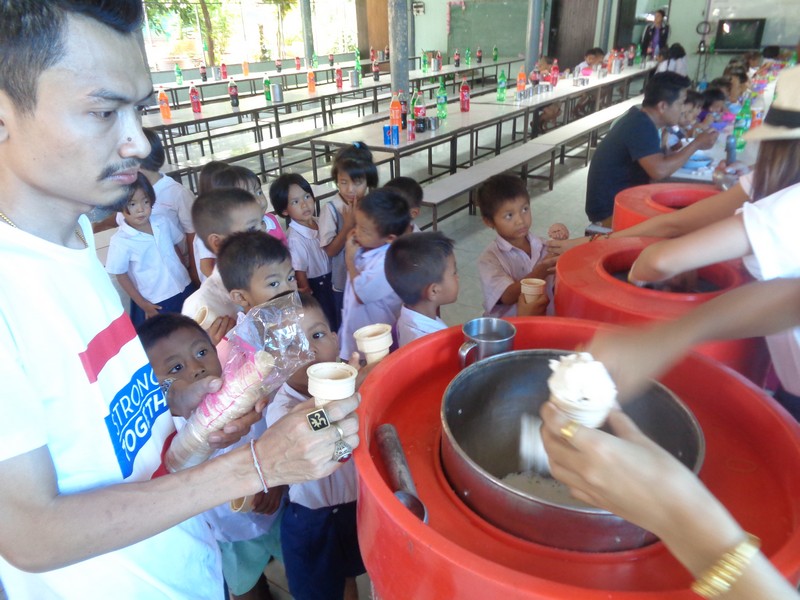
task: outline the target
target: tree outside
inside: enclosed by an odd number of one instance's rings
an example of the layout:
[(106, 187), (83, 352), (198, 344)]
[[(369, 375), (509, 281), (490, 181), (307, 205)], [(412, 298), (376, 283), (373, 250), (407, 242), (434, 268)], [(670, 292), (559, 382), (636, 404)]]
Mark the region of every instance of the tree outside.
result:
[[(157, 71), (172, 70), (176, 63), (184, 67), (196, 67), (201, 64), (216, 65), (224, 62), (229, 64), (303, 56), (304, 52), (301, 15), (297, 0), (144, 0), (146, 15), (144, 37), (151, 70)], [(347, 52), (357, 40), (354, 0), (340, 0), (333, 2), (322, 0), (311, 0), (315, 52), (319, 55)]]

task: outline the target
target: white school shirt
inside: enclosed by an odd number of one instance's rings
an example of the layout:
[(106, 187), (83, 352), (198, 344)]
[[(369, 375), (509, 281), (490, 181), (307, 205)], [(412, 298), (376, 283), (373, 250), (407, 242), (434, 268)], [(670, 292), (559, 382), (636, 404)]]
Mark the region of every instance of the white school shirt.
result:
[[(338, 193), (322, 208), (318, 222), (319, 243), (322, 248), (328, 246), (336, 236), (340, 229), (339, 223), (343, 221), (343, 212), (348, 206)], [(347, 276), (347, 271), (344, 256), (344, 246), (341, 251), (331, 259), (332, 284), (335, 291), (343, 292), (345, 288)]]
[(140, 294), (151, 303), (157, 303), (181, 293), (190, 283), (190, 276), (177, 254), (175, 247), (183, 238), (183, 234), (164, 216), (151, 215), (150, 223), (153, 231), (153, 235), (135, 229), (122, 220), (117, 231), (110, 239), (106, 262), (106, 270), (113, 275), (127, 274)]
[(211, 258), (216, 260), (216, 255), (206, 247), (205, 243), (196, 235), (193, 240), (193, 247), (196, 270), (200, 281), (202, 284), (207, 278), (207, 276), (203, 274), (200, 268), (200, 263), (201, 259)]
[(397, 321), (396, 328), (398, 339), (398, 345), (401, 347), (425, 335), (439, 331), (447, 328), (445, 322), (439, 317), (432, 319), (424, 315), (405, 306), (402, 306), (400, 315)]
[(319, 231), (305, 226), (295, 221), (291, 221), (288, 228), (287, 240), (291, 257), (292, 267), (295, 271), (303, 271), (308, 278), (316, 278), (331, 273), (331, 260), (322, 248), (319, 242)]
[[(79, 222), (89, 247), (85, 249), (68, 249), (7, 226), (0, 238), (0, 277), (7, 283), (0, 287), (0, 376), (3, 382), (0, 406), (0, 462), (46, 446), (52, 460), (59, 494), (75, 494), (120, 483), (147, 481), (160, 466), (162, 449), (174, 429), (172, 417), (156, 378), (117, 293), (97, 257), (90, 223), (84, 215)], [(10, 599), (37, 600), (72, 598), (136, 600), (140, 598), (221, 598), (223, 589), (219, 551), (208, 526), (202, 518), (194, 517), (136, 544), (67, 566), (41, 573), (23, 572), (0, 558), (0, 578)]]
[[(329, 476), (318, 480), (289, 485), (289, 500), (310, 509), (316, 509), (335, 506), (356, 501), (357, 495), (356, 473), (354, 463), (351, 459)], [(267, 406), (266, 417), (267, 427), (271, 426), (298, 404), (311, 398), (302, 394), (292, 388), (285, 382), (279, 389), (271, 403)]]
[[(516, 304), (504, 305), (499, 303), (502, 296), (508, 286), (520, 280), (530, 273), (534, 266), (540, 262), (547, 254), (546, 244), (542, 238), (534, 236), (529, 232), (527, 237), (531, 247), (531, 256), (514, 246), (498, 235), (481, 254), (478, 261), (478, 270), (484, 298), (484, 315), (498, 318), (516, 316), (517, 312)], [(552, 284), (553, 278), (551, 274), (546, 278), (548, 295), (552, 300)]]
[(168, 217), (173, 224), (186, 235), (195, 232), (191, 217), (191, 210), (195, 197), (191, 191), (172, 178), (162, 173), (160, 178), (153, 186), (156, 196), (156, 200), (152, 210), (152, 215), (162, 215)]
[(389, 284), (384, 271), (385, 256), (390, 244), (385, 244), (377, 248), (368, 250), (359, 249), (355, 258), (355, 264), (358, 275), (353, 281), (348, 276), (343, 301), (342, 321), (339, 331), (340, 356), (347, 361), (357, 349), (353, 335), (356, 330), (367, 325), (383, 323), (393, 326), (396, 322), (402, 306), (402, 301)]
[(199, 289), (189, 296), (184, 302), (181, 313), (194, 319), (202, 307), (206, 307), (210, 312), (218, 317), (226, 315), (235, 318), (242, 309), (232, 301), (229, 294), (222, 281), (216, 265), (211, 275), (200, 285)]
[[(745, 266), (755, 278), (762, 281), (778, 278), (800, 278), (800, 244), (797, 240), (796, 226), (800, 217), (800, 184), (796, 184), (753, 203), (745, 203), (738, 212), (742, 214), (743, 221), (753, 254), (744, 259)], [(784, 389), (794, 395), (800, 395), (800, 326), (777, 334), (765, 336), (776, 373)]]

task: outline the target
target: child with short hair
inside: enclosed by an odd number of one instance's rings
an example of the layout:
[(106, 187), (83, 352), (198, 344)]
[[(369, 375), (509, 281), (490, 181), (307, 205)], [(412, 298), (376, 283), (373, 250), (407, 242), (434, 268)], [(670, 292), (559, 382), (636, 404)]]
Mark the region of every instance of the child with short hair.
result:
[[(273, 556), (281, 560), (280, 529), (281, 504), (286, 486), (275, 486), (266, 494), (260, 492), (254, 497), (254, 512), (233, 512), (228, 502), (205, 512), (205, 516), (213, 530), (221, 551), (223, 575), (234, 600), (241, 598), (264, 600), (271, 598), (269, 587), (263, 571)], [(206, 377), (221, 377), (222, 367), (215, 347), (207, 333), (191, 318), (177, 314), (163, 314), (148, 320), (139, 326), (137, 333), (159, 382), (180, 379), (190, 383)], [(257, 439), (266, 429), (266, 423), (262, 417), (239, 441), (225, 449), (215, 452), (215, 456), (249, 443), (251, 439)]]
[(130, 310), (131, 321), (136, 325), (161, 312), (179, 312), (184, 301), (193, 290), (188, 271), (181, 261), (180, 244), (184, 235), (165, 217), (152, 214), (152, 207), (155, 202), (155, 193), (152, 186), (144, 175), (139, 173), (121, 213), (122, 217), (118, 231), (111, 237), (106, 260), (106, 271), (116, 276), (118, 283), (131, 299)]
[(530, 208), (530, 197), (525, 182), (516, 175), (502, 174), (490, 177), (477, 190), (477, 201), (484, 223), (497, 232), (497, 237), (479, 256), (478, 267), (484, 298), (485, 316), (502, 317), (515, 316), (521, 291), (520, 280), (527, 278), (545, 279), (548, 283), (548, 293), (531, 309), (531, 314), (544, 314), (552, 293), (552, 270), (558, 257), (548, 255), (545, 240), (535, 236), (530, 231), (532, 223)]
[(714, 86), (712, 81), (712, 85), (703, 92), (703, 106), (697, 118), (697, 128), (704, 130), (712, 126), (712, 123), (719, 121), (722, 115), (726, 110), (726, 101), (728, 90)]
[(402, 299), (403, 304), (396, 326), (399, 347), (401, 347), (420, 337), (447, 328), (446, 324), (438, 315), (440, 306), (455, 302), (458, 296), (459, 284), (453, 240), (438, 231), (403, 235), (392, 242), (386, 254), (385, 269), (387, 279), (393, 290)]
[(347, 270), (344, 258), (344, 250), (349, 234), (355, 226), (354, 209), (358, 202), (371, 190), (378, 186), (378, 173), (369, 148), (362, 142), (356, 142), (350, 146), (342, 148), (335, 155), (331, 171), (332, 179), (338, 189), (338, 194), (322, 208), (319, 220), (319, 239), (320, 245), (332, 261), (332, 285), (336, 302), (337, 314), (341, 314), (343, 303), (343, 296), (347, 278)]
[[(316, 600), (322, 598), (343, 598), (347, 600), (357, 600), (358, 594), (355, 578), (366, 571), (361, 557), (356, 529), (356, 509), (357, 489), (354, 463), (350, 461), (326, 478), (289, 486), (289, 501), (281, 520), (281, 542), (290, 594), (297, 600)], [(303, 310), (301, 326), (315, 354), (315, 363), (336, 361), (339, 346), (336, 333), (332, 331), (321, 307), (313, 296), (301, 294)], [(270, 426), (290, 411), (296, 405), (309, 399), (307, 365), (296, 371), (278, 391), (266, 411), (266, 423)]]
[[(263, 231), (263, 210), (253, 195), (246, 191), (236, 188), (220, 188), (199, 195), (192, 209), (192, 218), (198, 238), (215, 257), (223, 241), (232, 233), (252, 230)], [(215, 266), (210, 275), (201, 285), (199, 289), (185, 301), (181, 312), (186, 315), (195, 318), (204, 307), (215, 316), (220, 317), (226, 316), (235, 318), (239, 309), (230, 297)], [(204, 323), (204, 328), (208, 330), (216, 322), (215, 318), (209, 323)]]
[(342, 360), (349, 360), (357, 349), (352, 333), (364, 326), (379, 323), (394, 325), (399, 315), (402, 304), (400, 297), (393, 291), (387, 280), (384, 267), (385, 256), (391, 242), (396, 238), (405, 233), (411, 220), (407, 202), (398, 192), (389, 188), (380, 188), (373, 191), (357, 204), (355, 212), (355, 227), (349, 235), (345, 251), (345, 259), (348, 273), (341, 324), (339, 332)]
[(316, 202), (312, 188), (305, 178), (295, 172), (279, 176), (271, 185), (269, 191), (270, 200), (276, 212), (284, 217), (288, 224), (288, 243), (299, 291), (313, 294), (320, 303), (332, 327), (338, 329), (340, 319), (333, 293), (331, 260), (319, 244), (319, 227), (315, 214)]
[(410, 232), (415, 233), (421, 232), (420, 227), (415, 223), (415, 219), (419, 216), (421, 209), (424, 196), (423, 188), (417, 181), (412, 178), (403, 176), (393, 178), (383, 186), (399, 190), (408, 202), (411, 219)]
[(243, 231), (231, 234), (220, 246), (217, 267), (222, 281), (231, 299), (243, 313), (278, 296), (297, 290), (297, 284), (288, 249), (279, 241), (262, 230), (256, 231)]
[(674, 126), (665, 129), (663, 133), (663, 141), (664, 145), (669, 152), (676, 152), (689, 143), (690, 139), (694, 137), (694, 131), (698, 116), (703, 104), (703, 95), (695, 90), (687, 90), (686, 98), (679, 122)]

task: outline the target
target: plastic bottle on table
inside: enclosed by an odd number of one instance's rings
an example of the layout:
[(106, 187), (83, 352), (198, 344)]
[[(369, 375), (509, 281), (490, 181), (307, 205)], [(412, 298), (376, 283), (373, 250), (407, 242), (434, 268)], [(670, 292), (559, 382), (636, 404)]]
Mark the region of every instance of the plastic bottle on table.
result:
[(207, 80), (207, 67), (203, 64), (204, 65), (200, 65), (199, 70), (201, 81), (206, 82)]
[(467, 82), (466, 77), (463, 77), (459, 92), (459, 96), (460, 112), (469, 112), (470, 108), (470, 88)]
[(191, 106), (193, 113), (202, 113), (202, 106), (198, 89), (195, 86), (193, 82), (191, 82), (189, 90), (189, 95)]
[(343, 72), (340, 66), (337, 66), (335, 72), (335, 84), (337, 89), (342, 89), (343, 87)]
[(282, 69), (282, 59), (278, 58), (275, 62), (276, 71), (280, 73)]
[(408, 112), (409, 108), (407, 99), (402, 89), (398, 92), (398, 99), (400, 103), (401, 109), (401, 129), (405, 130), (407, 127), (408, 116)]
[(385, 47), (384, 52), (384, 56), (385, 60), (389, 60), (390, 54), (390, 49), (388, 43)]
[(318, 58), (315, 52), (313, 52), (312, 55), (312, 68), (317, 69), (318, 67)]
[(309, 93), (316, 93), (316, 86), (315, 73), (312, 69), (307, 72), (307, 84)]
[(358, 71), (359, 75), (361, 74), (361, 63), (360, 54), (357, 49), (354, 52), (354, 56), (355, 70)]
[(558, 63), (558, 59), (554, 59), (554, 62), (551, 68), (551, 83), (554, 88), (557, 84), (559, 79), (560, 71)]
[(228, 86), (228, 90), (230, 101), (232, 107), (238, 107), (239, 105), (238, 86), (235, 82), (231, 76)]
[(410, 95), (410, 101), (407, 118), (407, 127), (409, 138), (411, 140), (411, 132), (412, 130), (416, 131), (415, 113), (417, 101), (417, 97), (412, 88)]
[(179, 85), (183, 85), (184, 82), (182, 70), (179, 64), (176, 63), (174, 67), (175, 79), (176, 83)]
[(759, 93), (754, 96), (751, 106), (751, 128), (761, 125), (766, 111), (766, 106), (762, 94)]
[(504, 102), (506, 97), (506, 76), (504, 70), (501, 70), (500, 76), (498, 77), (497, 84), (497, 88), (496, 97), (498, 102)]
[(521, 65), (520, 70), (517, 75), (516, 82), (516, 90), (518, 94), (522, 94), (524, 92), (526, 84), (526, 76), (524, 70), (524, 65)]
[(737, 140), (735, 134), (729, 134), (726, 139), (726, 161), (729, 166), (736, 161), (737, 157)]
[(373, 62), (377, 59), (376, 51), (375, 51), (374, 47), (370, 46), (370, 51), (369, 49), (370, 57), (370, 61)]
[(379, 81), (380, 77), (380, 69), (379, 64), (377, 60), (376, 60), (372, 62), (372, 71), (373, 77), (375, 81)]
[(736, 139), (736, 147), (737, 151), (741, 151), (746, 147), (746, 142), (743, 137), (747, 130), (747, 125), (750, 118), (750, 108), (748, 105), (746, 109), (744, 104), (735, 117), (733, 133)]
[(478, 46), (476, 52), (476, 60), (477, 64), (481, 64), (482, 62), (483, 55), (482, 50), (480, 46)]
[(498, 62), (499, 54), (497, 45), (493, 45), (492, 55), (492, 59), (494, 62)]
[(225, 63), (221, 63), (220, 66), (220, 75), (223, 80), (229, 79), (228, 78), (227, 67)]
[(465, 65), (467, 66), (471, 66), (471, 53), (470, 48), (467, 48), (465, 52), (464, 59), (465, 57)]
[(427, 73), (429, 69), (429, 65), (427, 53), (424, 51), (422, 52), (421, 65), (421, 69), (422, 73)]
[(332, 67), (334, 66), (334, 58), (335, 58), (333, 53), (329, 53), (328, 58), (329, 66)]
[(393, 94), (390, 104), (389, 110), (390, 116), (390, 125), (400, 127), (402, 123), (402, 107), (400, 103), (398, 94)]
[(437, 90), (436, 98), (437, 110), (437, 115), (440, 120), (446, 120), (448, 112), (447, 101), (447, 94), (443, 76), (440, 77), (439, 87)]
[(456, 67), (456, 68), (460, 67), (460, 60), (461, 58), (460, 53), (458, 49), (456, 49), (454, 55), (454, 67)]
[(417, 92), (417, 98), (414, 110), (416, 130), (417, 133), (423, 133), (426, 129), (426, 107), (421, 90)]
[(265, 76), (263, 80), (263, 89), (265, 98), (267, 102), (272, 102), (271, 91), (271, 82), (268, 76)]
[(242, 69), (244, 78), (245, 77), (249, 76), (250, 68), (249, 70), (249, 65), (248, 61), (244, 60), (242, 63)]
[(157, 98), (160, 112), (162, 119), (167, 120), (171, 119), (171, 109), (168, 97), (162, 86), (159, 90)]

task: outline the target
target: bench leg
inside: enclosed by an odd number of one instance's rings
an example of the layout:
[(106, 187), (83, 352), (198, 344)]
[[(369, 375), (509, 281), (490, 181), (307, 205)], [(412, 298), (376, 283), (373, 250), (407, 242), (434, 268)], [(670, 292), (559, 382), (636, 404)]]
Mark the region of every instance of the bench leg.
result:
[(438, 216), (437, 207), (438, 206), (434, 205), (432, 211), (432, 231), (437, 231), (438, 229)]
[(549, 173), (548, 182), (549, 190), (552, 191), (554, 186), (555, 157), (555, 149), (551, 151), (551, 156)]
[(566, 148), (566, 144), (562, 144), (560, 148), (560, 164), (564, 164), (565, 162)]

